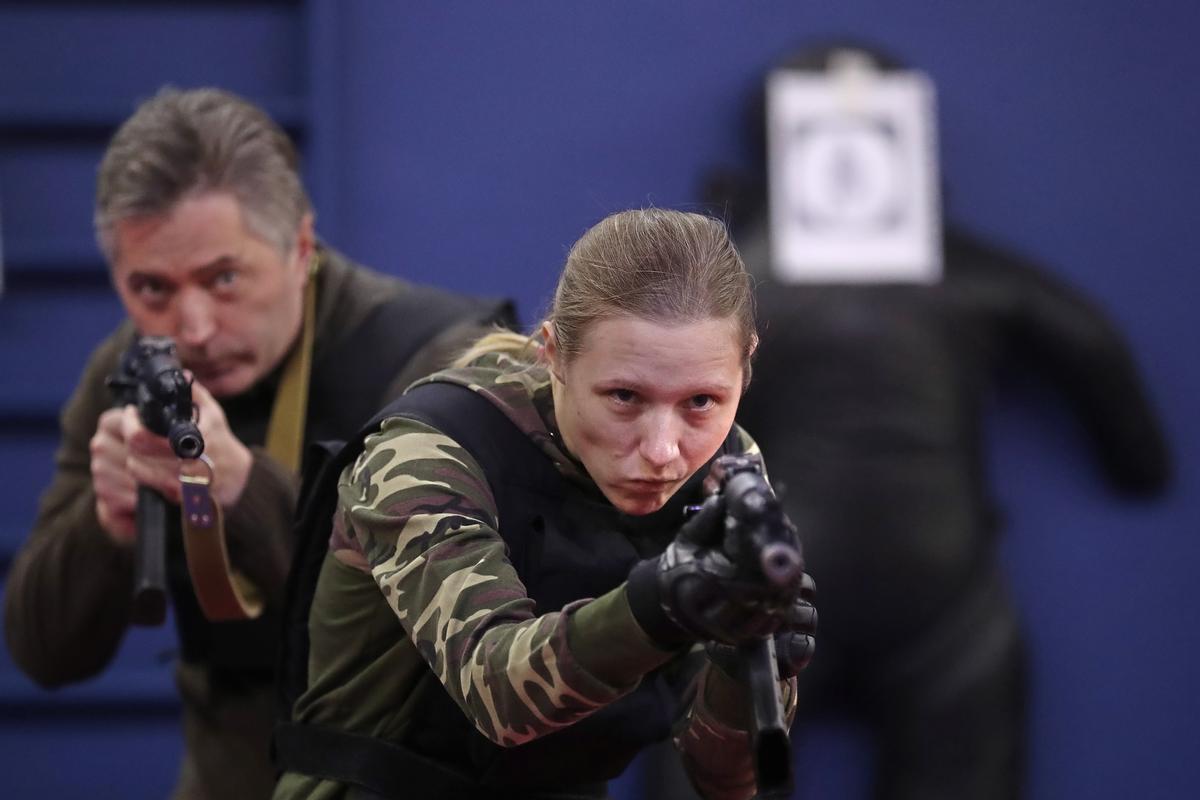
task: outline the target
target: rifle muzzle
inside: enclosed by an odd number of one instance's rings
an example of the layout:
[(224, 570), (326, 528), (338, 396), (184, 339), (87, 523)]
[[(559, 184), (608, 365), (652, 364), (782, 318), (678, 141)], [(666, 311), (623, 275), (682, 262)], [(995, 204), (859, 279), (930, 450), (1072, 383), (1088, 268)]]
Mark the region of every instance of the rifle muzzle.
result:
[(194, 459), (201, 455), (204, 449), (204, 440), (196, 424), (191, 421), (179, 421), (172, 425), (168, 434), (168, 440), (173, 451), (179, 458)]

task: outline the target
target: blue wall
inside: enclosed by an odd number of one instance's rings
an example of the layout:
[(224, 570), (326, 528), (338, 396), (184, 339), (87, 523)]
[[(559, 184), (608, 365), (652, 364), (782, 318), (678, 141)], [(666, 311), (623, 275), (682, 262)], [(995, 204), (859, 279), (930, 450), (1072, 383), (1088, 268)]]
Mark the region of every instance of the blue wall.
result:
[[(1028, 385), (1000, 394), (989, 427), (994, 488), (1009, 516), (1002, 554), (1034, 648), (1030, 798), (1186, 797), (1200, 780), (1200, 703), (1188, 680), (1200, 669), (1200, 604), (1190, 578), (1200, 562), (1200, 431), (1193, 411), (1200, 386), (1190, 311), (1197, 294), (1200, 110), (1195, 88), (1200, 7), (1184, 0), (1083, 2), (880, 0), (719, 2), (461, 3), (312, 0), (304, 2), (0, 6), (0, 204), (9, 288), (0, 299), (0, 412), (19, 422), (0, 427), (4, 546), (19, 540), (33, 512), (32, 490), (48, 475), (49, 417), (83, 362), (88, 342), (117, 317), (89, 237), (90, 172), (109, 126), (160, 82), (218, 82), (256, 97), (285, 119), (303, 140), (322, 233), (353, 256), (388, 271), (469, 291), (515, 294), (528, 321), (539, 312), (567, 246), (602, 214), (632, 205), (695, 206), (704, 169), (745, 163), (741, 106), (771, 60), (812, 37), (846, 34), (873, 39), (931, 75), (939, 88), (942, 157), (951, 218), (1037, 259), (1096, 299), (1126, 332), (1176, 449), (1177, 476), (1165, 499), (1133, 503), (1108, 492), (1077, 427), (1055, 397)], [(128, 767), (145, 748), (169, 761), (178, 746), (170, 732), (169, 676), (159, 657), (170, 641), (139, 633), (112, 676), (59, 698), (51, 713), (13, 668), (0, 660), (0, 781), (28, 797), (53, 774), (54, 796), (130, 796)], [(804, 736), (815, 765), (804, 780), (816, 798), (861, 796), (864, 755), (853, 733), (835, 725)], [(97, 727), (96, 712), (128, 704), (137, 712)], [(146, 767), (155, 791), (170, 783), (170, 769)]]

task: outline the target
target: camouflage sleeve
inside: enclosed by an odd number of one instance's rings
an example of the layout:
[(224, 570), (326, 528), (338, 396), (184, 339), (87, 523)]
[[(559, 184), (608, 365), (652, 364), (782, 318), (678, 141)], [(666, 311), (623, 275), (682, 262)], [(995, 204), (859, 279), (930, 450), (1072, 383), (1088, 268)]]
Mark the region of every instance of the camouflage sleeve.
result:
[[(368, 440), (364, 453), (343, 475), (339, 485), (339, 509), (331, 542), (334, 555), (342, 561), (370, 573), (417, 648), (457, 704), (480, 731), (499, 746), (518, 745), (571, 724), (635, 688), (646, 668), (634, 659), (622, 675), (605, 671), (603, 679), (578, 659), (569, 639), (618, 636), (624, 623), (611, 593), (596, 601), (580, 601), (540, 616), (505, 553), (494, 499), (480, 467), (466, 450), (437, 430), (406, 418), (391, 418)], [(575, 625), (576, 611), (587, 608), (588, 625)]]

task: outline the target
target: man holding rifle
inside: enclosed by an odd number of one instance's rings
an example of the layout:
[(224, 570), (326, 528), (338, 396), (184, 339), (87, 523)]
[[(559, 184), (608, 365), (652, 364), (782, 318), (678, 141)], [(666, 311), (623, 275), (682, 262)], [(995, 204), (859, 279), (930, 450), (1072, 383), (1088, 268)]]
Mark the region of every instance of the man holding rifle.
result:
[[(41, 686), (55, 687), (95, 676), (110, 662), (131, 620), (137, 487), (148, 487), (176, 504), (190, 478), (166, 438), (149, 431), (134, 406), (115, 406), (106, 380), (137, 335), (171, 337), (188, 375), (209, 467), (200, 493), (222, 519), (214, 541), (227, 550), (230, 574), (188, 572), (179, 529), (191, 524), (174, 509), (166, 515), (167, 581), (181, 640), (177, 679), (183, 703), (186, 750), (175, 795), (192, 798), (259, 798), (269, 796), (274, 777), (267, 750), (274, 710), (273, 672), (280, 605), (291, 556), (290, 536), (300, 458), (305, 442), (346, 436), (408, 383), (446, 363), (457, 348), (494, 322), (511, 322), (511, 307), (405, 283), (355, 265), (318, 241), (292, 144), (282, 130), (254, 105), (221, 90), (163, 91), (139, 107), (115, 134), (99, 167), (95, 229), (128, 319), (94, 351), (62, 416), (63, 435), (53, 482), (42, 497), (35, 528), (13, 564), (5, 599), (5, 630), (14, 661)], [(209, 583), (233, 586), (235, 596), (257, 599), (216, 623), (197, 591)]]

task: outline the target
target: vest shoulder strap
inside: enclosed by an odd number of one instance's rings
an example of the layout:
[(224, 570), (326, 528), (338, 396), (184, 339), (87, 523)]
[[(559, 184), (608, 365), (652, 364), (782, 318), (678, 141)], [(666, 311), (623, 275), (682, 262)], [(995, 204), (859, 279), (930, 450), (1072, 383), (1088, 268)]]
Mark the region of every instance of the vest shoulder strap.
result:
[[(350, 335), (322, 353), (313, 366), (314, 376), (309, 416), (316, 427), (309, 432), (319, 438), (331, 430), (338, 437), (355, 428), (379, 409), (389, 385), (421, 350), (443, 332), (460, 323), (474, 322), (482, 326), (498, 324), (514, 328), (517, 319), (510, 301), (477, 298), (453, 293), (431, 287), (414, 285), (377, 306)], [(349, 397), (343, 389), (353, 385), (354, 391)]]
[(467, 450), (479, 464), (493, 492), (498, 508), (505, 508), (505, 475), (521, 476), (523, 480), (557, 483), (563, 480), (550, 460), (525, 433), (518, 428), (501, 409), (485, 396), (461, 384), (436, 381), (416, 387), (386, 409), (380, 419), (394, 415), (401, 415), (427, 424), (445, 434)]

